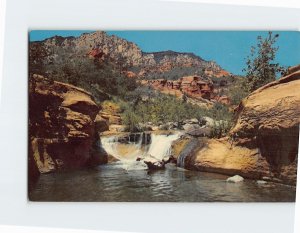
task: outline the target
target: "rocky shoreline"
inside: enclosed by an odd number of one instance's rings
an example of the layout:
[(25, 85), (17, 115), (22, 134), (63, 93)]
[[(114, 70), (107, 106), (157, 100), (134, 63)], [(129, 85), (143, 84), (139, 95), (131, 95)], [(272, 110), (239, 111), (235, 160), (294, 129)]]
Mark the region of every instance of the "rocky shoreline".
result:
[[(297, 160), (296, 160), (289, 164), (281, 167), (281, 170), (272, 170), (272, 166), (260, 153), (258, 148), (252, 149), (235, 145), (231, 145), (228, 138), (224, 138), (220, 139), (201, 139), (203, 144), (198, 143), (189, 155), (185, 156), (184, 169), (193, 170), (204, 172), (217, 173), (230, 176), (239, 175), (247, 179), (262, 180), (291, 185), (296, 186), (296, 176)], [(192, 143), (193, 139), (182, 139), (185, 146), (178, 150), (174, 157), (179, 159), (183, 152), (184, 154), (184, 149)], [(179, 143), (177, 141), (174, 147), (178, 147)]]

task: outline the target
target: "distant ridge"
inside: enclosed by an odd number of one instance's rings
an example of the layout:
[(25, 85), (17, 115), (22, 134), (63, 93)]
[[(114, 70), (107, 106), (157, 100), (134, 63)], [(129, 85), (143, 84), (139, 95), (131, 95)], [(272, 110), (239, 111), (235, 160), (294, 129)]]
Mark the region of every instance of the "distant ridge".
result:
[(108, 61), (117, 64), (125, 71), (130, 71), (131, 77), (146, 79), (155, 79), (163, 77), (167, 79), (176, 79), (180, 76), (189, 75), (205, 75), (211, 77), (223, 77), (231, 74), (225, 70), (214, 61), (207, 61), (191, 52), (177, 52), (172, 50), (151, 52), (144, 52), (134, 43), (126, 40), (114, 35), (109, 35), (103, 31), (94, 31), (96, 32), (84, 33), (78, 37), (70, 36), (68, 37), (56, 36), (40, 41), (29, 42), (30, 54), (36, 55), (30, 59), (38, 59), (42, 55), (43, 62), (47, 62), (51, 63), (56, 56), (58, 51), (63, 51), (72, 55), (87, 57), (97, 59), (101, 62)]

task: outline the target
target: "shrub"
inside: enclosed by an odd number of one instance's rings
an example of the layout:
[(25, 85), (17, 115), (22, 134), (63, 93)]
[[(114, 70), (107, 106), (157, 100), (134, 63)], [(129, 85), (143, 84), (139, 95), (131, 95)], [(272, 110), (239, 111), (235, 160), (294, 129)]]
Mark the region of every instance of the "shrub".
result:
[(224, 120), (230, 122), (232, 118), (233, 115), (231, 109), (230, 111), (229, 107), (221, 103), (215, 103), (213, 107), (212, 108), (208, 110), (207, 115), (208, 116), (217, 121)]
[(213, 126), (212, 125), (211, 133), (210, 137), (215, 138), (220, 138), (226, 136), (229, 131), (230, 130), (232, 126), (232, 122), (231, 121), (227, 121), (221, 120), (216, 122), (215, 122)]
[(257, 37), (257, 46), (252, 46), (250, 54), (247, 58), (246, 64), (246, 68), (244, 70), (246, 73), (246, 80), (244, 88), (249, 92), (251, 92), (268, 83), (276, 79), (277, 74), (284, 73), (284, 68), (279, 65), (280, 64), (275, 62), (276, 54), (279, 48), (274, 46), (280, 34), (276, 34), (273, 36), (272, 32), (269, 32), (266, 38), (263, 38), (260, 36)]
[(126, 129), (130, 132), (135, 132), (139, 131), (139, 128), (140, 118), (133, 110), (129, 108), (127, 109), (126, 109), (122, 115), (122, 119), (123, 123), (128, 127)]
[(249, 91), (245, 90), (245, 88), (243, 88), (245, 82), (245, 78), (236, 78), (230, 87), (228, 91), (228, 95), (231, 101), (231, 104), (235, 105), (239, 105), (239, 104), (242, 100), (244, 98), (249, 94)]

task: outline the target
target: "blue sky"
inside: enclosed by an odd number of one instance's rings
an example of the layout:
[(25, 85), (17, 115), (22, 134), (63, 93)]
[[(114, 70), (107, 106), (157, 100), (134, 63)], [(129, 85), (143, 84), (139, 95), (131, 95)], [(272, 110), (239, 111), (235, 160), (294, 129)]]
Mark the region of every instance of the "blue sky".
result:
[[(206, 60), (214, 60), (225, 69), (235, 74), (243, 74), (242, 70), (245, 65), (245, 57), (249, 54), (251, 46), (256, 44), (256, 38), (260, 35), (265, 36), (268, 32), (260, 31), (106, 31), (110, 35), (115, 35), (135, 43), (145, 52), (151, 52), (167, 50), (172, 50), (180, 52), (192, 52)], [(279, 50), (277, 54), (277, 60), (281, 65), (288, 66), (292, 66), (300, 63), (300, 32), (275, 31), (280, 35), (276, 45), (279, 46)], [(46, 39), (55, 35), (66, 36), (79, 36), (83, 33), (92, 31), (75, 30), (77, 31), (65, 30), (39, 30), (30, 32), (30, 41), (37, 41)]]

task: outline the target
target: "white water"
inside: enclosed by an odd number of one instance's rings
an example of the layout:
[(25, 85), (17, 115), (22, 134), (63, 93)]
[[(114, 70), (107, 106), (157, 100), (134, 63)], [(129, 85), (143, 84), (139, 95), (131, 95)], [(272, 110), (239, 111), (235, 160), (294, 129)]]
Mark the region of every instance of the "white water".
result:
[(116, 136), (113, 136), (109, 137), (103, 137), (101, 138), (101, 142), (102, 146), (106, 152), (120, 161), (116, 165), (126, 170), (143, 170), (147, 169), (147, 165), (139, 161), (136, 161), (137, 157), (141, 157), (143, 155), (142, 150), (142, 138), (141, 136), (137, 142), (130, 142), (127, 144), (122, 143), (118, 142), (118, 137)]
[(158, 135), (152, 134), (151, 137), (151, 142), (150, 147), (147, 153), (147, 155), (155, 158), (160, 161), (164, 160), (165, 159), (167, 160), (171, 154), (171, 148), (172, 142), (179, 138), (179, 134), (167, 135)]
[(179, 138), (180, 134), (178, 132), (177, 134), (167, 135), (161, 135), (151, 134), (151, 140), (150, 145), (142, 145), (142, 133), (137, 142), (122, 143), (118, 142), (118, 136), (102, 137), (101, 139), (101, 143), (104, 150), (109, 154), (119, 160), (118, 165), (127, 170), (141, 170), (147, 169), (147, 165), (142, 161), (136, 161), (137, 158), (145, 159), (149, 158), (154, 159), (158, 161), (167, 160), (171, 154), (171, 146), (173, 141)]
[[(121, 161), (129, 161), (136, 160), (137, 156), (141, 155), (142, 140), (142, 136), (138, 141), (139, 142), (130, 142), (127, 144), (123, 144), (118, 142), (118, 137), (116, 136), (112, 136), (110, 137), (105, 137), (101, 138), (101, 142), (102, 146), (108, 154), (112, 155), (112, 156)], [(120, 148), (121, 146), (126, 147), (124, 148)]]

